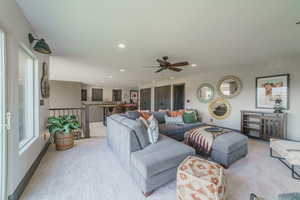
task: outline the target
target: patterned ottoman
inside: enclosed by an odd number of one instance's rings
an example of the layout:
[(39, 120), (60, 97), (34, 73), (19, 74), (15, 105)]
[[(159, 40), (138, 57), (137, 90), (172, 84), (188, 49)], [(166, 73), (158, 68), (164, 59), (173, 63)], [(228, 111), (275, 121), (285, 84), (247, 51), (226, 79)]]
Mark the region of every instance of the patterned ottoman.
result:
[(222, 166), (218, 164), (205, 160), (199, 158), (194, 156), (189, 156), (179, 165), (177, 173), (177, 200), (225, 200), (226, 198), (225, 194), (226, 188), (224, 170)]

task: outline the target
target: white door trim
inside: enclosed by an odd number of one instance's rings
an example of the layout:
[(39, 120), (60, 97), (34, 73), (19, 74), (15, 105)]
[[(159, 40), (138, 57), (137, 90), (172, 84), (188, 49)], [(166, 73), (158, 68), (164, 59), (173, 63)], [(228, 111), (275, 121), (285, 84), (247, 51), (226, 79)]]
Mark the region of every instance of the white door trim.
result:
[(6, 121), (7, 107), (6, 105), (7, 101), (7, 81), (6, 60), (6, 34), (0, 26), (0, 43), (2, 51), (0, 51), (0, 82), (1, 80), (0, 87), (1, 85), (0, 92), (0, 115), (1, 113), (0, 122), (0, 154), (1, 152), (0, 159), (0, 200), (4, 200), (7, 199), (7, 125)]

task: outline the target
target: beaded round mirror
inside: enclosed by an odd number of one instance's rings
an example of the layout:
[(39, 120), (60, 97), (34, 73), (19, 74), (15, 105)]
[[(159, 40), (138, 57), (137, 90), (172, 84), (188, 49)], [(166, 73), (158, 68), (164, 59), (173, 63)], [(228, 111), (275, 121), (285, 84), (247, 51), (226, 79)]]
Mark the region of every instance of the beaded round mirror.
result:
[(214, 97), (214, 92), (215, 94), (214, 88), (211, 84), (207, 83), (205, 83), (200, 85), (197, 91), (197, 96), (198, 100), (202, 103), (207, 103), (213, 99)]
[(231, 76), (226, 76), (221, 79), (218, 83), (217, 86), (217, 90), (219, 95), (225, 98), (232, 98), (240, 94), (240, 93), (242, 89), (242, 83), (241, 81), (238, 77), (234, 76), (229, 75)]
[(209, 112), (212, 117), (216, 119), (221, 120), (225, 119), (230, 116), (231, 112), (231, 106), (227, 99), (221, 98), (217, 98), (210, 102), (209, 107)]

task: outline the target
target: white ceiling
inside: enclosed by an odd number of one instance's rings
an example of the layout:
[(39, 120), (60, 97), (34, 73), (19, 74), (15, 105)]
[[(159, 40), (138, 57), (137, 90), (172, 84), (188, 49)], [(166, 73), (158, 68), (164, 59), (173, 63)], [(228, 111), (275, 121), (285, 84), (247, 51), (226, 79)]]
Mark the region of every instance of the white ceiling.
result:
[[(115, 86), (135, 86), (142, 83), (167, 78), (184, 76), (199, 71), (198, 73), (210, 70), (224, 70), (228, 68), (240, 68), (268, 60), (278, 56), (300, 55), (300, 25), (295, 24), (300, 18), (300, 0), (228, 0), (224, 1), (208, 0), (90, 0), (17, 0), (38, 35), (45, 38), (54, 52), (51, 61), (50, 79), (79, 81), (92, 84), (107, 84)], [(186, 60), (198, 64), (197, 68), (189, 68), (180, 73), (166, 71), (160, 74), (154, 74), (153, 70), (143, 69), (143, 66), (156, 65), (155, 59), (165, 55), (169, 55), (171, 62)], [(121, 42), (125, 43), (127, 47), (122, 50), (116, 46)], [(126, 69), (125, 73), (119, 72), (120, 68)], [(114, 78), (108, 78), (111, 74)]]

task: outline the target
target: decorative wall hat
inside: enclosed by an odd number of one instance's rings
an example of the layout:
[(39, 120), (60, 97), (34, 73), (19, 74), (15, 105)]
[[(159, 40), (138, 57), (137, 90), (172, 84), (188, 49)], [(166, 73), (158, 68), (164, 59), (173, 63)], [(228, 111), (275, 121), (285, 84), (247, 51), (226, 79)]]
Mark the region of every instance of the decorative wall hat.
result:
[(34, 38), (32, 34), (30, 33), (29, 32), (28, 37), (29, 41), (35, 51), (36, 51), (43, 54), (50, 54), (52, 53), (49, 46), (43, 38), (42, 39), (38, 39)]

